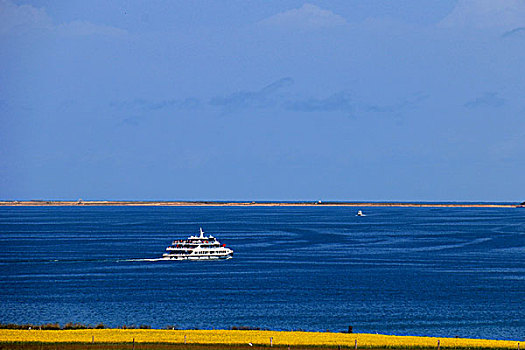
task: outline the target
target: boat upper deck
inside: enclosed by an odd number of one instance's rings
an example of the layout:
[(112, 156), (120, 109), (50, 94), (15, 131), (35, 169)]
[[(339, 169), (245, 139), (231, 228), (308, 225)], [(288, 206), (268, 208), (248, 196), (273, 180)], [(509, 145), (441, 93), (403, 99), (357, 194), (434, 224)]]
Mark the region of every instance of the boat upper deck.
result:
[[(211, 235), (206, 237), (201, 227), (200, 232), (200, 236), (191, 236), (184, 240), (174, 240), (170, 248), (179, 247), (191, 248), (195, 248), (200, 246), (205, 248), (210, 247), (217, 247), (221, 246), (220, 242), (216, 238)], [(224, 243), (222, 246), (225, 247)]]

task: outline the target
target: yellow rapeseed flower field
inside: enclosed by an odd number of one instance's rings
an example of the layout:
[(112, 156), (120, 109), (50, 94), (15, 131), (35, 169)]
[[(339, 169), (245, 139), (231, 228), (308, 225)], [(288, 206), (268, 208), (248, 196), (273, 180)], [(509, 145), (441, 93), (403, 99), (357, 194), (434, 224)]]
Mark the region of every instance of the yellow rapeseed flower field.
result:
[(77, 330), (16, 330), (0, 329), (0, 342), (47, 342), (51, 343), (64, 342), (101, 342), (120, 343), (133, 341), (137, 342), (218, 344), (251, 344), (270, 345), (270, 337), (274, 345), (337, 345), (353, 347), (356, 340), (359, 348), (370, 347), (437, 347), (438, 339), (441, 347), (474, 347), (518, 349), (518, 341), (487, 340), (475, 339), (398, 336), (373, 334), (313, 332), (293, 332), (242, 330), (166, 330), (144, 329), (99, 329)]

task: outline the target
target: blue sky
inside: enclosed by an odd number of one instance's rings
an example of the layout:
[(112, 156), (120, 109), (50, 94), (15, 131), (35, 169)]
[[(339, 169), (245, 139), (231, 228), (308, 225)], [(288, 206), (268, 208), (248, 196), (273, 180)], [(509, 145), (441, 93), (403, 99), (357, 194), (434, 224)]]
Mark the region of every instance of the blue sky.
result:
[(0, 0), (0, 199), (53, 199), (328, 200), (525, 201), (525, 0), (394, 1), (365, 0), (323, 1), (26, 1)]

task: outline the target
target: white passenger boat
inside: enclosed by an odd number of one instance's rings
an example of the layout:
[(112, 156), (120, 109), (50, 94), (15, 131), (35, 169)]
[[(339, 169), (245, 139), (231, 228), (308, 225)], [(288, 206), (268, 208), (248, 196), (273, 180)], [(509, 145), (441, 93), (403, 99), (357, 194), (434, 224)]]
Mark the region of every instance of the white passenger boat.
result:
[(365, 214), (362, 214), (364, 213), (360, 210), (358, 211), (356, 216), (365, 216)]
[(213, 235), (205, 236), (201, 227), (199, 236), (191, 236), (184, 240), (174, 240), (171, 245), (166, 248), (166, 253), (163, 254), (163, 259), (172, 260), (207, 260), (230, 259), (233, 257), (233, 249), (227, 248), (225, 244), (221, 244)]

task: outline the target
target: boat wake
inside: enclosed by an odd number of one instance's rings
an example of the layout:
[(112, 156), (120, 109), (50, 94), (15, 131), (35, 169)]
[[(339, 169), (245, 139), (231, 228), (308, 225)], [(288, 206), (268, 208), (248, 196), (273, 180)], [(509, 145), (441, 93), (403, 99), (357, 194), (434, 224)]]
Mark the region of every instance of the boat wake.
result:
[(170, 259), (164, 258), (155, 258), (151, 259), (145, 258), (135, 259), (59, 259), (42, 259), (26, 260), (20, 259), (4, 260), (0, 260), (0, 265), (4, 265), (16, 263), (17, 264), (37, 264), (42, 263), (46, 264), (63, 263), (116, 263), (125, 262), (164, 261)]
[(144, 262), (146, 261), (151, 262), (160, 261), (164, 261), (171, 260), (168, 258), (142, 258), (140, 259), (126, 259), (118, 260), (118, 262)]

